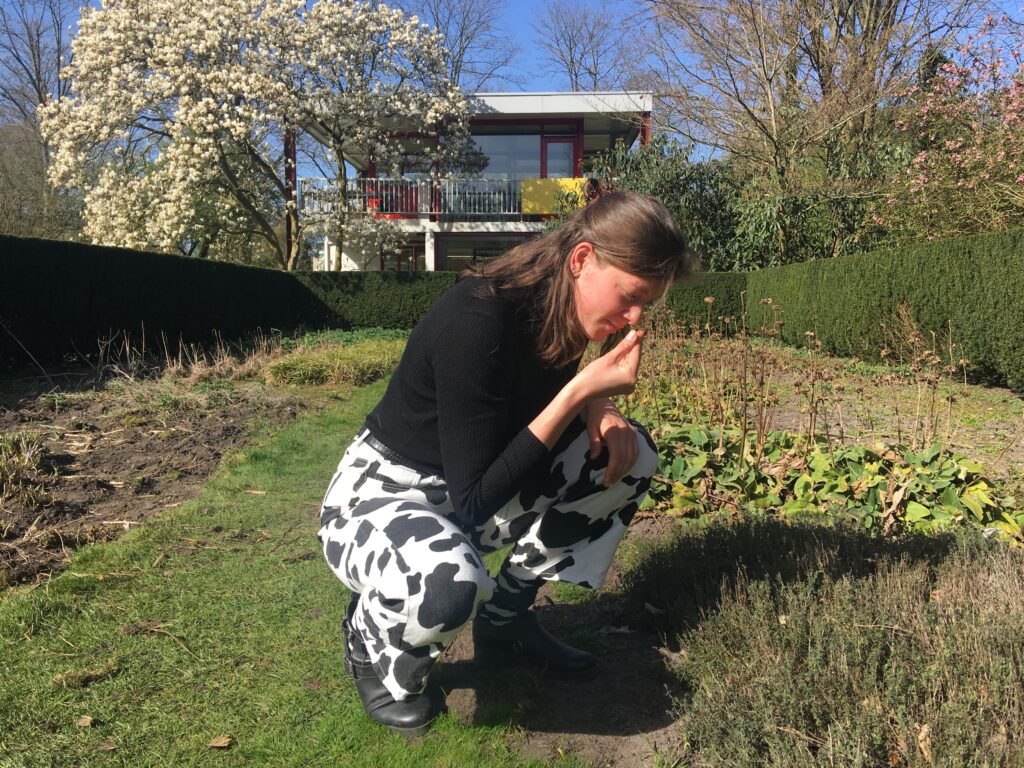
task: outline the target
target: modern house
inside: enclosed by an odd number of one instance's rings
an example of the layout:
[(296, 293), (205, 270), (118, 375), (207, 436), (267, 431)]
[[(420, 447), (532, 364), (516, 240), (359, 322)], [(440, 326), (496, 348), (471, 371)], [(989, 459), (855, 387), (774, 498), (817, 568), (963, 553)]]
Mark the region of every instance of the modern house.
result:
[[(357, 238), (346, 237), (341, 253), (328, 235), (313, 268), (324, 270), (460, 270), (468, 265), (498, 256), (517, 243), (544, 230), (546, 220), (553, 216), (564, 191), (579, 190), (595, 155), (613, 147), (618, 140), (628, 145), (649, 142), (652, 94), (639, 92), (581, 92), (573, 93), (484, 93), (470, 97), (470, 132), (481, 157), (477, 159), (480, 170), (453, 178), (432, 179), (428, 169), (386, 179), (376, 171), (371, 147), (345, 158), (356, 174), (345, 180), (344, 203), (349, 210), (387, 222), (400, 234), (403, 245), (398, 253), (370, 253)], [(342, 198), (337, 180), (307, 178), (299, 179), (299, 214), (307, 219), (330, 215)]]

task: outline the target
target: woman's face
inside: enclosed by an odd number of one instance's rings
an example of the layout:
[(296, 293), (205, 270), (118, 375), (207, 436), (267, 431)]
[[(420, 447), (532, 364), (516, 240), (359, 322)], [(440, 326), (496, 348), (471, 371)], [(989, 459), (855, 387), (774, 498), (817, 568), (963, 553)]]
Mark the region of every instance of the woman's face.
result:
[(570, 257), (570, 268), (574, 277), (577, 317), (588, 339), (597, 343), (628, 325), (637, 325), (646, 306), (659, 298), (666, 287), (664, 281), (637, 276), (611, 265), (600, 263), (592, 244), (584, 242), (575, 247)]

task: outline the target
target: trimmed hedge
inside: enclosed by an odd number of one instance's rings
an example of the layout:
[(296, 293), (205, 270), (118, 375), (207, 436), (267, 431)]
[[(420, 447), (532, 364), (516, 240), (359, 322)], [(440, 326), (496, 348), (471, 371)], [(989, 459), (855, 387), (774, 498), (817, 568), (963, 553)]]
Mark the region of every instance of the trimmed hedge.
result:
[(687, 278), (672, 286), (667, 293), (665, 300), (667, 307), (673, 311), (677, 320), (687, 324), (694, 323), (701, 325), (707, 322), (709, 310), (704, 298), (710, 296), (715, 299), (710, 309), (711, 324), (713, 329), (719, 329), (718, 318), (734, 318), (738, 320), (742, 313), (742, 293), (745, 289), (747, 275), (743, 273), (729, 272), (731, 273), (698, 273)]
[[(288, 273), (154, 253), (72, 243), (0, 237), (0, 360), (27, 362), (22, 344), (40, 361), (51, 361), (76, 352), (94, 353), (98, 339), (123, 329), (138, 343), (154, 349), (164, 343), (209, 341), (214, 333), (234, 339), (257, 331), (364, 327), (411, 328), (442, 293), (455, 282), (456, 273)], [(803, 345), (810, 329), (828, 352), (877, 360), (898, 305), (905, 303), (922, 331), (944, 337), (949, 327), (968, 360), (974, 377), (1024, 387), (1024, 231), (916, 245), (896, 250), (784, 266), (753, 273), (701, 273), (671, 288), (665, 301), (681, 321), (703, 324), (709, 316), (705, 296), (716, 298), (711, 308), (712, 326), (720, 328), (719, 317), (741, 317), (745, 297), (749, 328), (773, 327), (773, 309), (760, 301), (770, 298), (781, 312), (780, 338), (789, 344)]]
[(905, 304), (924, 335), (935, 333), (940, 343), (950, 335), (970, 362), (969, 373), (978, 379), (1024, 387), (1024, 232), (1011, 232), (914, 245), (887, 251), (784, 266), (747, 274), (747, 304), (749, 327), (771, 326), (774, 319), (772, 308), (760, 302), (769, 298), (781, 309), (780, 338), (788, 344), (805, 345), (805, 331), (813, 331), (826, 352), (877, 360), (887, 341), (886, 327), (893, 328), (897, 305)]
[(0, 328), (0, 357), (27, 363), (22, 344), (39, 362), (58, 360), (68, 354), (95, 354), (98, 340), (120, 330), (128, 333), (136, 345), (143, 343), (152, 350), (166, 343), (209, 341), (214, 330), (227, 338), (241, 337), (258, 329), (289, 329), (305, 322), (309, 314), (329, 316), (328, 308), (312, 303), (306, 289), (286, 274), (274, 271), (155, 253), (66, 242), (0, 237), (0, 318), (7, 330)]
[(330, 309), (329, 320), (320, 324), (343, 329), (372, 327), (411, 329), (442, 294), (455, 283), (457, 272), (364, 272), (301, 272), (292, 275), (318, 303)]
[(0, 236), (0, 361), (17, 364), (29, 362), (25, 350), (41, 363), (51, 363), (72, 355), (95, 355), (99, 339), (124, 331), (135, 345), (150, 349), (175, 348), (178, 343), (207, 343), (217, 334), (228, 339), (240, 338), (260, 330), (291, 332), (301, 328), (412, 327), (438, 296), (454, 282), (455, 274), (362, 273), (296, 274), (157, 253), (63, 242)]

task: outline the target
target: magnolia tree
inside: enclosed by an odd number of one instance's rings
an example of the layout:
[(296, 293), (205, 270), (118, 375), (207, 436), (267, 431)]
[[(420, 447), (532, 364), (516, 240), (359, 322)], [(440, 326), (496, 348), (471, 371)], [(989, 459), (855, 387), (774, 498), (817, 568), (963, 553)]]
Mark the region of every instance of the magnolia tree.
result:
[(909, 115), (896, 125), (913, 149), (906, 171), (897, 179), (894, 193), (877, 213), (876, 223), (915, 237), (934, 238), (1002, 229), (1024, 224), (1024, 31), (1008, 19), (991, 17), (966, 42), (936, 62), (936, 68), (908, 93)]
[[(357, 146), (377, 152), (386, 168), (397, 154), (396, 133), (414, 125), (425, 155), (438, 159), (454, 144), (443, 137), (465, 135), (466, 107), (462, 96), (445, 78), (444, 48), (440, 36), (394, 9), (350, 0), (227, 0), (214, 4), (183, 4), (174, 0), (108, 0), (98, 9), (84, 8), (69, 73), (73, 92), (42, 109), (43, 129), (53, 148), (52, 181), (84, 193), (85, 234), (95, 242), (137, 248), (179, 249), (187, 253), (216, 253), (219, 245), (237, 238), (261, 241), (280, 267), (293, 270), (298, 260), (301, 223), (289, 193), (283, 148), (286, 130), (316, 126), (342, 174), (346, 149)], [(354, 211), (341, 204), (331, 225), (340, 240)], [(289, 249), (283, 234), (287, 223), (294, 235)]]

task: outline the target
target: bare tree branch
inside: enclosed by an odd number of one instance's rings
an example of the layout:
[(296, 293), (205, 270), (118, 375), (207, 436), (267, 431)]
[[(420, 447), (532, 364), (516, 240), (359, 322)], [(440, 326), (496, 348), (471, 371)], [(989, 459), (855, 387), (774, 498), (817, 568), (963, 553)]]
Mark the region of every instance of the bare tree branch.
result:
[(506, 0), (405, 0), (399, 4), (407, 13), (414, 14), (433, 26), (444, 36), (448, 50), (447, 66), (449, 79), (470, 93), (517, 83), (517, 76), (512, 73), (513, 62), (520, 54), (520, 47), (508, 36), (501, 34), (502, 16), (506, 4)]
[(546, 0), (541, 16), (533, 23), (536, 44), (545, 57), (548, 70), (566, 77), (572, 91), (587, 91), (608, 90), (623, 87), (634, 73), (629, 52), (635, 48), (632, 34), (636, 26), (628, 22), (623, 8), (603, 0), (599, 3), (582, 4), (571, 0)]
[(662, 105), (672, 127), (697, 144), (727, 150), (781, 176), (791, 171), (796, 160), (819, 147), (825, 139), (840, 137), (846, 148), (863, 146), (873, 134), (878, 109), (906, 85), (926, 50), (949, 43), (977, 18), (983, 0), (710, 0), (647, 0), (655, 22), (652, 51), (661, 71)]

